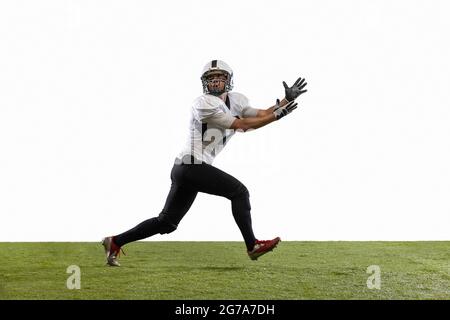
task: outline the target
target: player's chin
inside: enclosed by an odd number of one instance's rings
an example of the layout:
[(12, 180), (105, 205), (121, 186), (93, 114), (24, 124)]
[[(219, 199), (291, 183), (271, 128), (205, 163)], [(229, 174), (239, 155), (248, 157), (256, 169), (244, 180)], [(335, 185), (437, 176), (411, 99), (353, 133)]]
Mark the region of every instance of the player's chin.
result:
[(224, 90), (210, 90), (209, 93), (213, 95), (218, 96), (225, 92)]

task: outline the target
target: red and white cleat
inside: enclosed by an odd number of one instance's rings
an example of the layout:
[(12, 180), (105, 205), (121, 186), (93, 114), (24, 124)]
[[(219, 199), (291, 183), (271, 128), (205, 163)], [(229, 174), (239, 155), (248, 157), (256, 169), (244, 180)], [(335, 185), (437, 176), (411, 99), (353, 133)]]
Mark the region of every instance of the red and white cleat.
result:
[(279, 237), (277, 237), (271, 240), (256, 240), (253, 250), (249, 251), (248, 250), (248, 255), (252, 260), (256, 260), (261, 256), (273, 250), (278, 244), (281, 240)]
[(115, 244), (113, 240), (113, 237), (105, 237), (102, 241), (102, 245), (104, 246), (106, 257), (107, 264), (111, 266), (119, 267), (121, 265), (120, 264), (117, 260), (120, 255), (120, 251), (121, 251), (125, 254), (123, 250), (123, 249)]

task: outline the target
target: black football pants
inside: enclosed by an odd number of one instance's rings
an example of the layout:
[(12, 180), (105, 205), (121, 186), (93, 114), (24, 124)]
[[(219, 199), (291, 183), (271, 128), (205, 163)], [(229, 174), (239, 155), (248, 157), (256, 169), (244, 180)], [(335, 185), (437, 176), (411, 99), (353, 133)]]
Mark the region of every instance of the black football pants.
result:
[[(247, 188), (237, 179), (223, 171), (213, 166), (189, 157), (186, 157), (175, 163), (171, 171), (171, 178), (172, 184), (164, 207), (158, 216), (144, 221), (133, 228), (121, 234), (114, 237), (114, 241), (118, 246), (122, 246), (128, 243), (149, 237), (158, 233), (163, 234), (173, 232), (177, 227), (179, 223), (190, 208), (198, 193), (201, 192), (224, 197), (231, 200), (231, 207), (234, 218), (242, 234), (248, 250), (252, 249), (256, 239), (253, 233), (251, 220), (249, 194)], [(194, 159), (198, 163), (193, 163)]]

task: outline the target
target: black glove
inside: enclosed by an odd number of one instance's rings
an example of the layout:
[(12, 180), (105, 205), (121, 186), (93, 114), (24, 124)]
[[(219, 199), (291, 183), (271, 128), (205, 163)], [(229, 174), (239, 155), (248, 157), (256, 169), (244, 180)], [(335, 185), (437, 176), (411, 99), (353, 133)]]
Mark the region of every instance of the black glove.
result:
[(283, 80), (283, 85), (285, 89), (285, 99), (290, 102), (294, 100), (302, 94), (308, 90), (302, 90), (306, 85), (305, 78), (301, 79), (303, 78), (299, 77), (292, 87), (288, 87), (288, 85)]
[(293, 101), (289, 102), (289, 103), (282, 107), (280, 107), (280, 103), (279, 99), (277, 99), (275, 108), (274, 109), (273, 114), (275, 115), (276, 119), (277, 120), (278, 120), (290, 113), (294, 110), (296, 109), (298, 104)]

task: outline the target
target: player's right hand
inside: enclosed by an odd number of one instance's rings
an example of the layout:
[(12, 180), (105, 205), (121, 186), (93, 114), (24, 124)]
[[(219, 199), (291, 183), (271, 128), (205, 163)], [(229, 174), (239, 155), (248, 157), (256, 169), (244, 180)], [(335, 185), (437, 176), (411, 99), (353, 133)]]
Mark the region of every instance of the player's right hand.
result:
[(296, 101), (291, 101), (282, 107), (280, 107), (280, 103), (279, 99), (277, 99), (275, 108), (274, 109), (273, 113), (275, 116), (276, 120), (278, 120), (290, 113), (297, 108), (298, 103), (294, 102)]
[(283, 80), (283, 85), (285, 89), (285, 99), (288, 101), (292, 101), (296, 99), (302, 94), (306, 92), (307, 92), (307, 89), (303, 90), (307, 83), (305, 82), (305, 78), (303, 78), (299, 77), (292, 87), (289, 87)]

